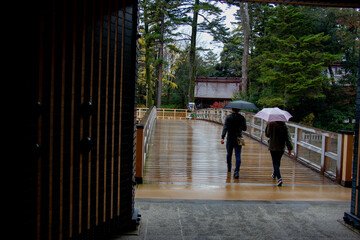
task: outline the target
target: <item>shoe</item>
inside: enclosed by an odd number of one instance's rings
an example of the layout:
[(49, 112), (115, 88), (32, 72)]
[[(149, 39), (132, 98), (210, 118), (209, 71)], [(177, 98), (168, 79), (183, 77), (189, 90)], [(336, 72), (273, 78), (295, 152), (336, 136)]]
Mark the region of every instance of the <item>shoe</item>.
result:
[(234, 177), (235, 179), (239, 179), (239, 172), (237, 171), (234, 172)]
[(271, 177), (274, 181), (276, 178), (277, 177), (273, 174), (272, 173)]
[(282, 186), (283, 181), (282, 181), (281, 177), (279, 180), (278, 178), (277, 186)]

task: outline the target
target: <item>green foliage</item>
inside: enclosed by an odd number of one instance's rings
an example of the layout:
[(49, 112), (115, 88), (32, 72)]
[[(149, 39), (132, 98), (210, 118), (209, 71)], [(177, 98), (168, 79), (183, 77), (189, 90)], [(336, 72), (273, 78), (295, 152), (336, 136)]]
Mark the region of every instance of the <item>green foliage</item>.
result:
[(311, 113), (305, 117), (304, 118), (301, 122), (300, 120), (300, 123), (308, 126), (313, 126), (315, 117), (314, 113)]
[[(162, 64), (163, 77), (161, 94), (165, 100), (165, 104), (171, 101), (169, 95), (174, 91), (182, 96), (181, 98), (173, 97), (183, 103), (183, 96), (189, 97), (189, 67), (187, 77), (182, 74), (180, 79), (175, 79), (176, 75), (173, 73), (182, 66), (181, 60), (177, 62), (178, 56), (173, 57), (181, 51), (178, 44), (181, 37), (183, 41), (193, 41), (192, 46), (196, 46), (196, 43), (186, 35), (177, 30), (184, 26), (191, 26), (194, 21), (193, 14), (195, 10), (199, 12), (200, 21), (195, 23), (199, 32), (205, 32), (209, 33), (213, 36), (215, 41), (223, 41), (226, 37), (228, 29), (226, 28), (221, 15), (222, 11), (215, 3), (205, 1), (201, 1), (197, 4), (190, 0), (174, 0), (170, 1), (158, 0), (140, 0), (140, 21), (141, 41), (139, 41), (140, 50), (139, 53), (139, 60), (138, 99), (139, 103), (153, 104), (153, 99), (157, 89), (158, 80), (161, 76), (159, 68)], [(191, 63), (196, 71), (198, 66), (201, 61), (196, 61), (195, 56), (196, 48), (187, 48), (186, 51), (193, 49), (193, 58), (188, 59)], [(163, 49), (162, 42), (164, 45), (164, 52), (166, 52), (163, 58), (159, 57), (159, 49)], [(176, 62), (180, 65), (174, 66)], [(209, 66), (205, 66), (205, 68), (210, 69)], [(161, 31), (165, 27), (164, 32)], [(193, 34), (196, 36), (197, 32)]]
[(184, 106), (180, 104), (173, 104), (165, 105), (167, 104), (162, 104), (162, 106), (160, 107), (167, 109), (184, 109)]
[[(279, 107), (290, 111), (293, 116), (292, 120), (323, 129), (334, 131), (345, 129), (353, 130), (352, 120), (354, 120), (356, 88), (358, 77), (360, 15), (357, 9), (324, 8), (287, 5), (271, 5), (255, 3), (249, 3), (249, 9), (251, 30), (248, 69), (249, 86), (246, 101), (254, 102), (260, 107)], [(229, 37), (218, 9), (213, 2), (200, 1), (199, 5), (194, 5), (194, 1), (186, 0), (182, 1), (140, 0), (141, 11), (147, 11), (147, 16), (141, 19), (141, 32), (138, 83), (138, 102), (145, 104), (147, 87), (151, 94), (155, 94), (157, 72), (155, 67), (161, 62), (164, 66), (162, 97), (163, 104), (172, 108), (185, 108), (189, 97), (190, 65), (194, 66), (197, 76), (206, 77), (242, 77), (242, 57), (244, 45), (244, 35), (242, 27), (240, 11), (236, 13), (235, 28)], [(193, 63), (189, 56), (190, 48), (190, 37), (179, 34), (177, 30), (180, 26), (191, 25), (194, 8), (199, 11), (200, 22), (197, 27), (198, 32), (206, 32), (212, 34), (215, 40), (223, 43), (224, 47), (219, 60), (213, 52), (198, 46)], [(325, 73), (334, 62), (343, 65), (342, 79), (336, 80), (332, 71), (329, 76)], [(159, 39), (165, 39), (165, 57), (161, 59), (157, 57)], [(160, 35), (159, 15), (165, 13), (165, 36)], [(186, 39), (185, 47), (179, 47), (177, 40), (181, 37)], [(234, 99), (243, 99), (242, 95), (233, 95)], [(145, 32), (145, 23), (149, 25)], [(237, 6), (241, 3), (233, 2)], [(207, 50), (205, 54), (198, 54)]]
[(273, 9), (274, 14), (268, 21), (266, 27), (268, 34), (260, 39), (256, 42), (257, 50), (257, 56), (253, 58), (252, 64), (256, 63), (259, 65), (253, 65), (251, 70), (260, 72), (256, 79), (256, 83), (263, 85), (258, 103), (263, 106), (272, 107), (278, 106), (287, 109), (291, 109), (300, 104), (302, 99), (316, 99), (325, 97), (323, 90), (328, 80), (323, 73), (327, 66), (339, 59), (341, 55), (332, 54), (323, 50), (325, 44), (329, 37), (323, 33), (314, 34), (311, 25), (303, 13), (304, 9), (299, 7), (287, 7), (281, 6)]
[[(271, 8), (264, 6), (260, 12), (268, 17), (263, 21), (258, 21), (253, 29), (254, 51), (250, 60), (249, 77), (251, 83), (249, 89), (249, 101), (255, 102), (262, 107), (279, 107), (289, 110), (294, 117), (292, 121), (302, 122), (320, 128), (333, 131), (338, 131), (342, 129), (352, 129), (355, 110), (355, 90), (357, 74), (358, 51), (353, 51), (359, 47), (359, 11), (346, 9), (297, 7), (293, 6), (278, 6)], [(341, 63), (344, 67), (343, 76), (338, 83), (334, 82), (333, 75), (327, 77), (325, 73), (333, 63)], [(262, 15), (258, 13), (256, 19)]]

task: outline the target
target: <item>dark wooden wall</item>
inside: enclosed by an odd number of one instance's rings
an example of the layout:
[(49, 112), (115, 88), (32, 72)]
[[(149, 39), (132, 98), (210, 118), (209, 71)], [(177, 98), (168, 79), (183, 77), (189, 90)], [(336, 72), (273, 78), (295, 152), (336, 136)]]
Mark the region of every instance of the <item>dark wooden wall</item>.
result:
[(111, 232), (132, 229), (136, 224), (133, 217), (134, 210), (135, 118), (137, 27), (137, 1), (125, 0), (53, 0), (36, 3), (32, 11), (21, 17), (21, 26), (26, 34), (23, 43), (26, 53), (24, 67), (19, 67), (19, 85), (24, 85), (22, 109), (23, 118), (22, 149), (26, 153), (20, 161), (18, 168), (22, 169), (19, 186), (23, 189), (21, 220), (24, 225), (21, 230), (26, 232), (27, 239), (91, 239), (102, 238)]

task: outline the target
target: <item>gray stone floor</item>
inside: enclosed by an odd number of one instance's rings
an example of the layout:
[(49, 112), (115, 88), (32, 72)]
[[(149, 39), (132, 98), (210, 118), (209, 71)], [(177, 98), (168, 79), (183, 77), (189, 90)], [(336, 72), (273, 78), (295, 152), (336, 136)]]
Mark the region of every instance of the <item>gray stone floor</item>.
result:
[(262, 239), (266, 240), (295, 239), (360, 239), (359, 232), (351, 228), (342, 221), (345, 212), (349, 211), (351, 205), (346, 202), (310, 202), (288, 201), (228, 201), (194, 200), (136, 199), (135, 206), (141, 215), (140, 227), (136, 232), (114, 236), (111, 240), (155, 239), (160, 240), (217, 239), (221, 240), (232, 239)]

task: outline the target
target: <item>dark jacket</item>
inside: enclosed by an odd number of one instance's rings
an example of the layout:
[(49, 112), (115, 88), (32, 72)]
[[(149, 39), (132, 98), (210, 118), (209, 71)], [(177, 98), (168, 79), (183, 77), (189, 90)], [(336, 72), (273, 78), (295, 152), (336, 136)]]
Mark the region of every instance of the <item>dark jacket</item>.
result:
[(269, 144), (268, 149), (271, 151), (284, 151), (286, 146), (288, 150), (292, 150), (293, 148), (290, 135), (287, 127), (285, 123), (286, 122), (269, 122), (265, 130), (265, 136), (269, 138)]
[(227, 141), (229, 141), (232, 143), (237, 144), (237, 137), (241, 137), (242, 135), (242, 131), (246, 131), (247, 128), (246, 123), (246, 119), (240, 114), (236, 113), (232, 113), (226, 117), (222, 132), (221, 138), (224, 139), (226, 134), (227, 134)]

